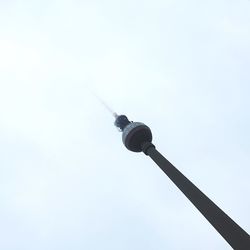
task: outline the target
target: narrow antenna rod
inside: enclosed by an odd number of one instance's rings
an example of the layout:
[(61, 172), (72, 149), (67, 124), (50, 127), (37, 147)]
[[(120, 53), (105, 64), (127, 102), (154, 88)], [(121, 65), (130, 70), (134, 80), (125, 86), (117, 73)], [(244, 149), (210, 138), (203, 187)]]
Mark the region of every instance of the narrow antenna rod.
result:
[(96, 96), (102, 105), (116, 118), (118, 117), (117, 113), (112, 110), (104, 100), (97, 96)]
[(118, 117), (118, 114), (115, 112), (113, 110), (103, 99), (94, 92), (93, 91), (89, 89), (90, 93), (103, 105), (106, 109), (107, 110), (116, 118)]

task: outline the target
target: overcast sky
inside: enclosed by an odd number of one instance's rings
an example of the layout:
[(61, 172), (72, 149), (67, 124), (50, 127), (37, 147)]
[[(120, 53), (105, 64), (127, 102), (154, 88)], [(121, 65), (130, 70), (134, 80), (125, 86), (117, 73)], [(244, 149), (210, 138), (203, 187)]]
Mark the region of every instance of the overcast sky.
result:
[(124, 1), (102, 0), (45, 0), (41, 1), (21, 0), (0, 0), (0, 250), (137, 250), (188, 249), (192, 250), (231, 249), (223, 239), (154, 163), (144, 155), (127, 151), (121, 141), (121, 135), (113, 125), (114, 119), (87, 90), (87, 86), (92, 89), (119, 113), (126, 113), (131, 120), (144, 122), (151, 127), (157, 148), (181, 171), (248, 232), (250, 232), (250, 118), (249, 114), (250, 100), (250, 2), (246, 0), (177, 1), (169, 0), (130, 0)]

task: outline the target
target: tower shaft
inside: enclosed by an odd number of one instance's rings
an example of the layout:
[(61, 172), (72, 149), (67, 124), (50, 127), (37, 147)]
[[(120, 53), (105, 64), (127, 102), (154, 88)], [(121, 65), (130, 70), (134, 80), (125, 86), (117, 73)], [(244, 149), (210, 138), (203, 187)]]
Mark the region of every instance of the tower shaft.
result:
[(174, 183), (181, 191), (193, 204), (210, 223), (218, 232), (230, 245), (233, 249), (242, 250), (246, 250), (250, 249), (250, 236), (224, 212), (211, 200), (202, 192), (187, 178), (176, 168), (162, 155), (157, 151), (152, 143), (146, 142), (142, 148), (145, 154), (149, 156)]

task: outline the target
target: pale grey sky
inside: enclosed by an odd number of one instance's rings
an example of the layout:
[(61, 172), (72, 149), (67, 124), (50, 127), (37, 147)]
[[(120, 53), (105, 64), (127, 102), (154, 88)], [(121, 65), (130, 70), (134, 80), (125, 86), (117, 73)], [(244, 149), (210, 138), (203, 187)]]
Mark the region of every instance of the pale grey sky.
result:
[(128, 152), (122, 144), (121, 137), (113, 125), (113, 119), (87, 90), (88, 85), (100, 95), (119, 113), (126, 113), (131, 120), (144, 122), (151, 127), (157, 147), (167, 158), (249, 233), (250, 231), (250, 169), (249, 97), (250, 87), (250, 2), (246, 0), (194, 1), (140, 1), (97, 1), (62, 1), (0, 0), (0, 228), (0, 250), (81, 250), (135, 250), (188, 249), (192, 250), (231, 249), (228, 245), (161, 171), (145, 155)]

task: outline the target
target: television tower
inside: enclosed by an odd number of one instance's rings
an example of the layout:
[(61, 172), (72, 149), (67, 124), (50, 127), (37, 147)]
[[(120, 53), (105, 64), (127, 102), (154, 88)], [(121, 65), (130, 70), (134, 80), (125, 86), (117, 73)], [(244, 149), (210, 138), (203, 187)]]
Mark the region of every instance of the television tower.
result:
[(156, 149), (152, 142), (152, 134), (150, 128), (144, 124), (139, 122), (132, 122), (124, 115), (118, 115), (114, 112), (115, 121), (115, 125), (122, 133), (122, 140), (127, 149), (134, 152), (143, 152), (152, 159), (173, 182), (201, 213), (218, 232), (228, 243), (233, 249), (242, 250), (250, 250), (250, 235), (237, 224), (198, 188), (176, 168), (160, 153)]

